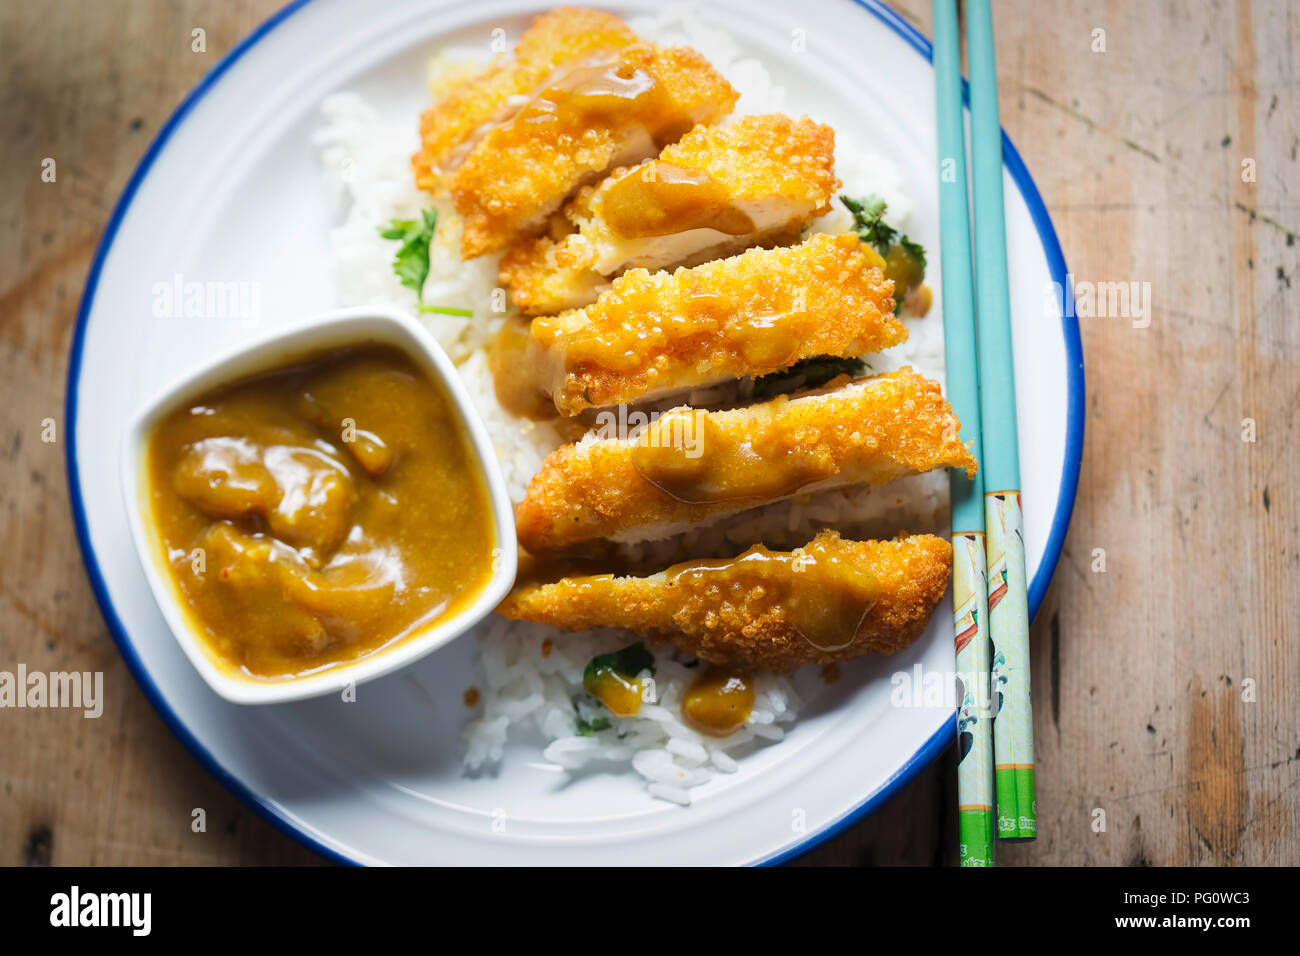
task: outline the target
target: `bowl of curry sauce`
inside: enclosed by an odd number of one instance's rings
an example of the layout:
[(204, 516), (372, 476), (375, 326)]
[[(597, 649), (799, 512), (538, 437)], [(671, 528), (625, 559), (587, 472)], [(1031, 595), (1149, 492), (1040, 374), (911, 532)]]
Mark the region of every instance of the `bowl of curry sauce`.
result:
[(216, 693), (238, 703), (270, 703), (339, 691), (395, 670), (456, 638), (492, 611), (514, 581), (517, 553), (512, 508), (491, 442), (450, 360), (424, 328), (403, 313), (369, 309), (336, 312), (272, 334), (185, 377), (142, 411), (127, 435), (123, 458), (123, 484), (133, 536), (154, 596), (184, 651)]

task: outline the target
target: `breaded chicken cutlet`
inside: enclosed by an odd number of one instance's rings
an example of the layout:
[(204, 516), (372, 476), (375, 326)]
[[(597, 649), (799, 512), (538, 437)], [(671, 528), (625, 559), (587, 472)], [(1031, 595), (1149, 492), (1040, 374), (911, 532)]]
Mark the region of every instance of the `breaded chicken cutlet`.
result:
[(510, 118), (490, 129), (459, 166), (450, 183), (451, 198), (464, 221), (461, 252), (465, 259), (505, 249), (520, 239), (537, 234), (574, 191), (616, 167), (636, 163), (655, 154), (700, 123), (711, 123), (729, 113), (739, 95), (705, 58), (693, 50), (639, 42), (562, 73)]
[(799, 245), (769, 250), (754, 249), (733, 257), (670, 273), (633, 269), (612, 282), (611, 289), (586, 308), (532, 320), (531, 330), (543, 371), (541, 385), (563, 415), (574, 416), (586, 409), (665, 395), (729, 379), (775, 372), (811, 356), (855, 356), (897, 345), (907, 339), (907, 330), (894, 314), (893, 283), (884, 276), (882, 258), (854, 234), (815, 234)]
[(618, 18), (602, 11), (564, 6), (537, 17), (520, 38), (510, 58), (496, 62), (480, 74), (454, 86), (422, 116), (420, 126), (422, 149), (411, 158), (418, 188), (437, 194), (445, 191), (447, 180), (491, 128), (510, 119), (527, 101), (555, 79), (558, 72), (638, 42), (637, 36)]
[(572, 632), (611, 626), (666, 640), (712, 664), (786, 673), (806, 664), (841, 661), (873, 653), (894, 653), (918, 638), (947, 589), (952, 557), (950, 543), (933, 535), (916, 535), (888, 541), (851, 542), (826, 529), (804, 548), (791, 552), (772, 552), (757, 545), (736, 559), (688, 562), (645, 577), (588, 576), (565, 578), (553, 583), (519, 585), (496, 610), (508, 619), (534, 621)]
[(960, 424), (937, 384), (906, 367), (896, 372), (845, 384), (843, 377), (816, 391), (777, 398), (752, 406), (712, 412), (684, 408), (668, 412), (627, 439), (588, 440), (556, 449), (534, 476), (516, 513), (520, 545), (534, 554), (555, 551), (599, 537), (622, 542), (661, 539), (768, 502), (851, 484), (884, 484), (905, 474), (960, 466), (973, 476), (976, 460), (959, 438)]
[(518, 244), (501, 260), (500, 278), (518, 308), (530, 315), (550, 314), (591, 304), (607, 280), (630, 268), (660, 269), (701, 263), (759, 245), (768, 246), (798, 241), (802, 227), (830, 210), (830, 200), (840, 184), (834, 173), (834, 132), (830, 127), (777, 114), (745, 116), (725, 126), (698, 126), (654, 159), (616, 172), (595, 186), (584, 187), (564, 211), (575, 232), (559, 240), (541, 237)]

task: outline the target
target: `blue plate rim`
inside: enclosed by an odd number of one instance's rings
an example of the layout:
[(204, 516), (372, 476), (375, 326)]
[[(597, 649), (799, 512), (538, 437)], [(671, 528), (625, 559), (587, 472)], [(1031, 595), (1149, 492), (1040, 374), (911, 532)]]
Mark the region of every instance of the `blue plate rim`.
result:
[[(319, 840), (274, 805), (261, 797), (221, 764), (168, 705), (143, 664), (111, 600), (89, 534), (76, 451), (76, 411), (85, 334), (103, 264), (132, 199), (174, 130), (223, 74), (260, 40), (311, 0), (292, 0), (233, 47), (198, 83), (161, 128), (139, 162), (111, 214), (92, 261), (78, 313), (69, 356), (65, 402), (66, 470), (74, 524), (87, 576), (111, 634), (132, 675), (168, 728), (212, 776), (261, 817), (328, 860), (345, 865), (362, 865)], [(1029, 587), (1031, 618), (1036, 615), (1059, 559), (1075, 502), (1082, 451), (1085, 401), (1082, 348), (1077, 318), (1062, 315), (1069, 374), (1065, 465), (1058, 500), (1043, 559)], [(851, 826), (882, 804), (950, 746), (955, 737), (954, 726), (946, 722), (887, 781), (839, 819), (808, 836), (796, 846), (752, 862), (758, 865), (774, 865), (789, 861)], [(1047, 256), (1049, 271), (1065, 289), (1067, 268), (1050, 216), (1021, 157), (1003, 130), (1004, 162), (1027, 204)], [(907, 41), (919, 54), (932, 61), (932, 45), (916, 28), (879, 0), (852, 0)]]

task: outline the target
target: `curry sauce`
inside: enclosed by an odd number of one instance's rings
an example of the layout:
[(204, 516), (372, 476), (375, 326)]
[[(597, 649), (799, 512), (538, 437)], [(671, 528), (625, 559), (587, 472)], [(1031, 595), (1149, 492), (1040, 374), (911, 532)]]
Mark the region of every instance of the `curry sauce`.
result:
[(746, 674), (715, 667), (706, 667), (688, 688), (683, 698), (681, 710), (684, 721), (695, 730), (708, 736), (726, 737), (743, 727), (752, 715), (755, 697), (754, 680)]
[(753, 419), (744, 430), (720, 426), (718, 418), (700, 410), (671, 413), (660, 418), (642, 433), (631, 450), (631, 465), (642, 478), (680, 502), (699, 504), (752, 499), (771, 500), (787, 496), (808, 485), (832, 477), (839, 468), (828, 447), (800, 440), (805, 437), (794, 431), (770, 425), (790, 399), (780, 396), (756, 410)]
[(630, 171), (613, 182), (603, 195), (601, 210), (610, 229), (615, 235), (627, 238), (661, 237), (693, 229), (707, 228), (732, 236), (744, 235), (755, 230), (755, 224), (749, 215), (735, 205), (728, 190), (703, 171), (687, 169), (661, 161)]
[(294, 677), (361, 658), (469, 605), (491, 580), (495, 529), (489, 492), (464, 427), (450, 397), (401, 350), (387, 346), (358, 346), (320, 353), (282, 368), (217, 388), (185, 404), (157, 424), (148, 443), (149, 511), (174, 588), (214, 660), (248, 676), (267, 679)]
[(881, 583), (871, 571), (838, 552), (838, 537), (829, 542), (820, 537), (794, 552), (774, 552), (761, 545), (754, 545), (737, 558), (725, 560), (695, 560), (672, 566), (663, 572), (666, 579), (682, 593), (691, 595), (689, 605), (678, 614), (683, 622), (719, 617), (730, 607), (744, 607), (748, 615), (763, 618), (779, 609), (800, 636), (814, 648), (826, 652), (841, 650), (853, 643), (867, 615), (881, 597)]

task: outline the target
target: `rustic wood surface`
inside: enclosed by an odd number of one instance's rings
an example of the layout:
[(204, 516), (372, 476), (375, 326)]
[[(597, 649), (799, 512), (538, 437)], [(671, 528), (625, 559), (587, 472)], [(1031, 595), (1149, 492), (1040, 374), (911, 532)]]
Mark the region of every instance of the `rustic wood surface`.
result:
[[(1079, 281), (1151, 283), (1150, 327), (1122, 318), (1081, 318), (1088, 386), (1087, 438), (1077, 505), (1063, 557), (1032, 635), (1041, 839), (1000, 851), (1008, 864), (1300, 864), (1300, 682), (1298, 494), (1300, 378), (1296, 302), (1300, 113), (1300, 11), (1284, 0), (1189, 3), (999, 1), (995, 6), (1002, 114), (1051, 211), (1071, 270)], [(319, 859), (245, 808), (204, 771), (168, 731), (127, 672), (100, 615), (83, 572), (68, 504), (63, 440), (41, 441), (42, 419), (62, 420), (67, 353), (90, 260), (111, 208), (149, 142), (180, 100), (221, 55), (277, 8), (277, 0), (5, 1), (0, 10), (0, 314), (0, 670), (103, 670), (107, 705), (98, 721), (67, 711), (0, 710), (0, 864), (305, 864)], [(954, 863), (954, 771), (951, 750), (878, 813), (804, 857), (803, 863)], [(929, 0), (905, 0), (896, 8), (929, 34)], [(57, 185), (39, 179), (44, 157), (58, 160)], [(191, 833), (191, 810), (207, 809), (207, 833)], [(189, 49), (196, 26), (207, 30), (207, 53)]]

